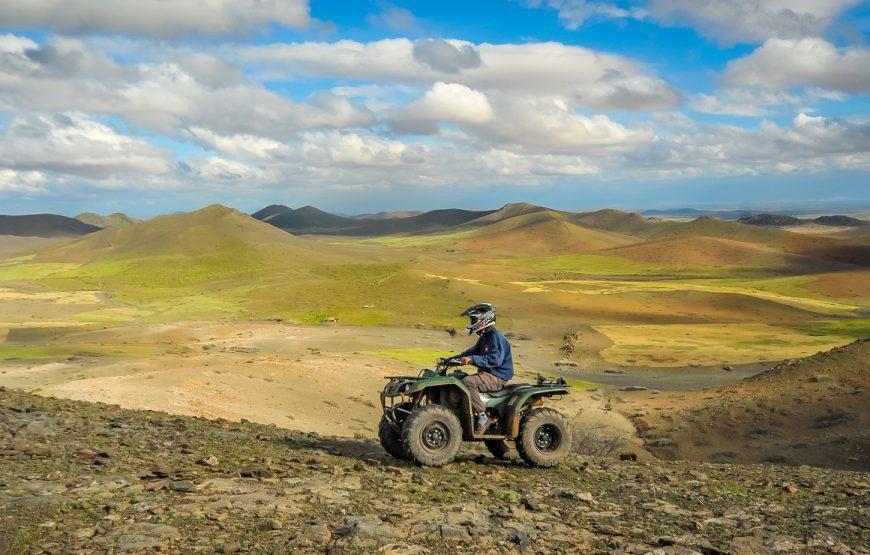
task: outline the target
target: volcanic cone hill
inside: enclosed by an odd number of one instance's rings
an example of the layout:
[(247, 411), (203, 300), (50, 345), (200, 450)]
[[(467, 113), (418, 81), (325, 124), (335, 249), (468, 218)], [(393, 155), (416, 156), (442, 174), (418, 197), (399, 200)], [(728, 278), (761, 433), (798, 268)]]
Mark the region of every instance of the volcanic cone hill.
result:
[(283, 205), (270, 205), (250, 215), (254, 218), (261, 221), (267, 221), (279, 215), (293, 211), (293, 209)]
[(73, 218), (51, 214), (35, 214), (31, 215), (22, 215), (10, 216), (0, 215), (0, 235), (7, 235), (27, 237), (41, 237), (45, 238), (60, 237), (75, 237), (99, 231), (99, 227), (85, 223)]
[(763, 213), (765, 214), (757, 214), (740, 218), (738, 221), (745, 224), (759, 226), (790, 226), (801, 225), (806, 222), (799, 218), (787, 215), (771, 214)]
[[(538, 256), (546, 254), (561, 254), (593, 251), (631, 243), (633, 239), (619, 234), (582, 227), (571, 222), (570, 217), (560, 212), (543, 209), (505, 218), (475, 230), (470, 236), (459, 241), (457, 245), (468, 250), (493, 251), (516, 256)], [(471, 224), (476, 225), (479, 219)], [(482, 219), (490, 218), (493, 214)]]
[(813, 219), (812, 222), (820, 225), (840, 227), (863, 227), (870, 226), (870, 222), (857, 218), (841, 215), (831, 215), (829, 216), (821, 216)]
[(360, 222), (354, 219), (330, 214), (311, 206), (305, 206), (298, 209), (291, 209), (266, 216), (263, 220), (276, 227), (292, 233), (324, 233), (328, 232), (339, 233), (360, 225)]
[(833, 269), (832, 263), (820, 261), (812, 257), (785, 253), (782, 249), (763, 244), (746, 242), (716, 237), (698, 236), (689, 236), (655, 240), (613, 248), (600, 253), (641, 262), (721, 267), (730, 266), (744, 266), (762, 270), (791, 273), (816, 271), (823, 268), (827, 270)]
[(80, 221), (103, 229), (120, 225), (128, 225), (136, 222), (137, 220), (122, 213), (113, 213), (105, 216), (95, 213), (87, 212), (89, 213), (82, 213), (76, 216), (75, 219)]
[(811, 219), (804, 219), (791, 216), (765, 213), (743, 217), (738, 220), (741, 223), (759, 226), (796, 226), (812, 224), (825, 226), (844, 227), (861, 227), (870, 225), (870, 222), (849, 216), (841, 215), (831, 215), (821, 216)]
[(520, 216), (543, 212), (548, 212), (554, 214), (567, 214), (566, 212), (562, 212), (528, 203), (513, 203), (505, 205), (499, 209), (469, 222), (466, 226), (475, 227), (486, 226), (501, 221)]
[[(782, 362), (768, 371), (721, 388), (686, 394), (671, 394), (633, 407), (637, 429), (645, 437), (652, 452), (663, 457), (748, 463), (765, 462), (804, 464), (861, 470), (870, 470), (870, 365), (870, 341), (865, 339), (805, 358)], [(637, 408), (646, 413), (639, 417)]]
[(39, 258), (53, 260), (83, 262), (106, 261), (110, 258), (130, 262), (152, 258), (169, 259), (178, 256), (195, 261), (200, 258), (215, 257), (232, 260), (228, 268), (237, 268), (246, 261), (261, 259), (272, 249), (282, 249), (291, 251), (296, 255), (315, 255), (303, 249), (304, 241), (234, 210), (220, 205), (213, 205), (191, 212), (161, 216), (139, 223), (106, 229), (77, 241), (42, 253)]
[[(692, 238), (711, 238), (759, 245), (780, 251), (784, 255), (799, 255), (812, 258), (826, 264), (833, 262), (857, 266), (870, 266), (870, 247), (861, 240), (846, 240), (797, 234), (781, 229), (755, 226), (704, 216), (687, 222), (665, 221), (644, 218), (638, 215), (608, 209), (590, 213), (572, 215), (571, 220), (581, 225), (635, 237), (648, 241), (661, 241), (683, 239), (675, 244), (688, 244)], [(714, 251), (730, 250), (725, 259), (752, 258), (748, 255), (736, 255), (732, 249), (723, 249), (723, 243), (714, 241)], [(647, 247), (638, 246), (633, 252), (636, 257), (642, 250), (666, 247), (668, 243), (647, 243)], [(678, 248), (665, 248), (664, 253), (670, 252), (679, 253)], [(687, 260), (674, 262), (691, 263), (690, 258), (697, 258), (686, 253)], [(801, 261), (793, 259), (790, 264)]]
[(224, 206), (214, 205), (196, 211), (163, 216), (134, 224), (106, 229), (67, 244), (39, 252), (33, 262), (63, 267), (44, 278), (45, 285), (75, 290), (104, 290), (111, 299), (126, 302), (126, 310), (144, 311), (147, 318), (161, 321), (182, 318), (253, 317), (279, 318), (304, 323), (320, 323), (327, 319), (337, 319), (348, 324), (401, 323), (411, 325), (420, 321), (420, 307), (426, 307), (426, 318), (440, 322), (462, 305), (442, 282), (428, 278), (405, 261), (349, 254), (323, 240), (294, 236), (278, 228)]

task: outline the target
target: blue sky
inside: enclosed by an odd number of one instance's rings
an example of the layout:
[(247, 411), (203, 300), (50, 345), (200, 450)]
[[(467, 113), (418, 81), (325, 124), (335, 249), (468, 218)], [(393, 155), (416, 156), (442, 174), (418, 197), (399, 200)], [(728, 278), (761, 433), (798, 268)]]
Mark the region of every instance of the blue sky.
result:
[(13, 9), (0, 10), (0, 213), (120, 211), (140, 216), (191, 209), (218, 201), (250, 212), (266, 204), (313, 205), (341, 213), (449, 207), (489, 208), (520, 200), (577, 210), (609, 206), (627, 209), (682, 207), (784, 209), (870, 207), (870, 4), (853, 0), (535, 0), (458, 2), (223, 0), (204, 10), (201, 0), (71, 0), (62, 14), (47, 0), (7, 0)]

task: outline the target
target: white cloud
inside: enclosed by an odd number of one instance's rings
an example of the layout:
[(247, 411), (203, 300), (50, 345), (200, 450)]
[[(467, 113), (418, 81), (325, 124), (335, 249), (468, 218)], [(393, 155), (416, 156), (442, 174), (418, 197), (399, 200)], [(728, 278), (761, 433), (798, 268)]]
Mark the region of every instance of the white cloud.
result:
[(65, 33), (100, 31), (115, 33), (126, 33), (158, 37), (170, 37), (192, 34), (212, 36), (242, 34), (273, 24), (285, 27), (304, 27), (310, 22), (308, 0), (61, 0), (4, 0), (0, 5), (0, 26), (15, 28), (49, 28)]
[(0, 35), (0, 52), (18, 53), (22, 53), (26, 50), (36, 48), (37, 44), (31, 39), (10, 34), (3, 35)]
[(820, 99), (839, 101), (846, 99), (844, 94), (834, 91), (812, 87), (806, 87), (799, 93), (791, 93), (764, 89), (757, 87), (738, 87), (721, 89), (712, 94), (706, 94), (700, 93), (693, 96), (690, 102), (690, 107), (697, 111), (710, 114), (750, 117), (758, 117), (792, 111), (813, 111), (810, 107), (817, 103)]
[(761, 42), (771, 37), (797, 38), (817, 35), (830, 26), (834, 19), (847, 8), (857, 4), (858, 0), (648, 0), (648, 10), (652, 17), (663, 23), (676, 25), (685, 24), (698, 30), (704, 35), (725, 43), (740, 42)]
[(484, 125), (475, 126), (474, 130), (485, 140), (498, 145), (511, 145), (514, 150), (542, 153), (553, 152), (590, 153), (629, 148), (634, 144), (652, 139), (652, 133), (631, 130), (603, 115), (586, 116), (576, 113), (562, 99), (532, 96), (518, 98), (512, 97), (498, 97), (495, 101), (496, 116)]
[(99, 180), (122, 174), (163, 174), (169, 172), (172, 153), (121, 134), (108, 126), (92, 120), (80, 114), (64, 114), (17, 116), (11, 121), (5, 134), (0, 137), (0, 166), (8, 169), (66, 174)]
[(528, 176), (572, 176), (598, 173), (598, 168), (585, 162), (580, 156), (541, 154), (525, 155), (510, 151), (498, 149), (493, 149), (483, 154), (482, 161), (485, 168), (494, 174), (507, 177)]
[(301, 130), (325, 127), (353, 127), (370, 125), (374, 121), (372, 115), (342, 97), (326, 92), (314, 95), (308, 102), (295, 102), (246, 79), (239, 68), (220, 59), (203, 54), (185, 55), (174, 61), (121, 65), (102, 54), (92, 52), (80, 41), (56, 39), (41, 47), (11, 52), (0, 52), (0, 109), (11, 111), (78, 111), (90, 113), (119, 115), (134, 123), (162, 133), (171, 134), (184, 127), (203, 127), (224, 134), (254, 134), (283, 140), (293, 138)]
[(441, 39), (423, 39), (414, 42), (412, 53), (413, 57), (416, 61), (424, 64), (436, 71), (453, 74), (461, 72), (462, 70), (475, 68), (481, 65), (481, 60), (479, 52), (473, 45), (466, 43), (462, 44)]
[(770, 121), (763, 121), (757, 130), (724, 125), (709, 126), (689, 133), (666, 137), (644, 144), (626, 154), (623, 161), (628, 174), (640, 175), (661, 172), (668, 176), (683, 175), (749, 175), (780, 172), (785, 167), (807, 171), (818, 171), (827, 169), (867, 167), (870, 158), (866, 154), (870, 149), (870, 120), (854, 121), (798, 114), (787, 128)]
[(288, 151), (288, 147), (284, 143), (259, 136), (238, 134), (230, 135), (220, 135), (210, 130), (197, 127), (193, 127), (186, 130), (189, 137), (194, 141), (204, 147), (239, 159), (248, 160), (266, 159), (280, 157)]
[(437, 122), (482, 124), (492, 119), (493, 115), (492, 107), (484, 94), (460, 84), (438, 82), (421, 98), (398, 110), (391, 120), (393, 127), (400, 132), (425, 134), (437, 132)]
[(417, 19), (411, 11), (386, 2), (379, 2), (380, 9), (377, 13), (368, 15), (366, 18), (370, 25), (377, 27), (383, 27), (393, 31), (410, 32), (416, 32), (420, 30), (420, 25)]
[(186, 180), (191, 178), (213, 184), (224, 184), (239, 183), (245, 185), (255, 185), (265, 180), (266, 174), (262, 169), (239, 162), (219, 157), (210, 157), (206, 158), (192, 157), (179, 164), (179, 177)]
[(870, 93), (870, 49), (863, 47), (840, 49), (823, 39), (809, 38), (795, 40), (774, 38), (767, 41), (749, 55), (729, 62), (724, 73), (725, 83), (734, 86), (754, 86), (771, 90), (786, 90), (796, 86), (812, 86), (824, 89), (852, 93)]
[(343, 167), (397, 167), (422, 164), (426, 161), (429, 150), (427, 146), (420, 144), (409, 144), (402, 141), (392, 140), (376, 136), (330, 131), (332, 132), (310, 132), (304, 134), (302, 143), (298, 147), (298, 152), (303, 155), (307, 163), (327, 168), (333, 164)]
[(626, 9), (609, 2), (592, 2), (585, 0), (528, 0), (524, 3), (529, 7), (535, 8), (544, 6), (557, 11), (559, 19), (564, 27), (570, 30), (576, 30), (588, 20), (599, 18), (623, 19), (631, 17), (641, 19), (645, 16), (645, 10), (635, 7)]
[(584, 48), (555, 43), (505, 44), (485, 44), (475, 45), (462, 41), (447, 41), (461, 53), (472, 47), (479, 55), (480, 63), (463, 65), (454, 60), (449, 64), (442, 58), (427, 57), (421, 60), (414, 57), (414, 43), (407, 39), (387, 39), (368, 43), (345, 40), (329, 43), (294, 43), (245, 48), (240, 53), (240, 59), (260, 69), (266, 78), (278, 80), (298, 79), (299, 75), (373, 81), (432, 83), (440, 81), (457, 83), (487, 93), (494, 91), (506, 93), (511, 91), (564, 96), (581, 105), (596, 109), (644, 110), (672, 107), (679, 102), (679, 95), (673, 88), (642, 65), (628, 58)]
[(772, 37), (793, 38), (817, 36), (827, 29), (842, 12), (860, 2), (860, 0), (640, 0), (626, 7), (617, 2), (581, 0), (525, 0), (524, 4), (531, 8), (545, 7), (556, 10), (563, 27), (574, 31), (590, 20), (605, 19), (622, 19), (653, 20), (666, 25), (692, 27), (704, 35), (726, 44), (738, 42), (758, 43)]
[(47, 180), (44, 174), (38, 171), (19, 171), (8, 169), (0, 169), (0, 193), (15, 193), (38, 194), (46, 192), (45, 185)]
[[(205, 189), (224, 186), (238, 191), (284, 186), (349, 189), (502, 184), (535, 185), (575, 176), (662, 178), (867, 168), (870, 163), (870, 124), (863, 119), (843, 120), (801, 114), (787, 126), (765, 121), (755, 129), (698, 123), (670, 109), (679, 102), (679, 94), (647, 67), (629, 58), (557, 43), (473, 44), (465, 41), (392, 39), (365, 43), (354, 42), (279, 44), (248, 48), (227, 44), (203, 53), (190, 45), (161, 47), (165, 42), (131, 38), (150, 50), (137, 56), (134, 45), (120, 54), (110, 48), (116, 37), (80, 40), (56, 37), (38, 41), (12, 35), (0, 39), (0, 109), (12, 118), (0, 131), (0, 191), (11, 194), (76, 188)], [(730, 65), (724, 76), (725, 89), (691, 97), (691, 107), (702, 112), (750, 116), (799, 111), (818, 97), (833, 98), (866, 90), (866, 48), (838, 49), (818, 39), (773, 39), (753, 53)], [(175, 152), (149, 144), (145, 131), (196, 145), (204, 150), (181, 160)], [(304, 101), (283, 91), (308, 77)], [(597, 111), (620, 110), (657, 110), (648, 116)]]

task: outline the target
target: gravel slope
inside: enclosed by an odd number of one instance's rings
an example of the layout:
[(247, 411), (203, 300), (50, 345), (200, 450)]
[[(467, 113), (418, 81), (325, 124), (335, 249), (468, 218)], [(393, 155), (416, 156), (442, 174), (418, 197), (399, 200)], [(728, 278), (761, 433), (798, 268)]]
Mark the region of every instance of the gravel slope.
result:
[(387, 458), (375, 443), (282, 430), (278, 427), (119, 409), (113, 406), (47, 398), (0, 388), (0, 553), (276, 552), (383, 553), (531, 552), (716, 553), (812, 552), (867, 553), (870, 525), (868, 474), (806, 467), (629, 461), (576, 457), (561, 469), (539, 470), (496, 462), (473, 452), (443, 469), (420, 468)]

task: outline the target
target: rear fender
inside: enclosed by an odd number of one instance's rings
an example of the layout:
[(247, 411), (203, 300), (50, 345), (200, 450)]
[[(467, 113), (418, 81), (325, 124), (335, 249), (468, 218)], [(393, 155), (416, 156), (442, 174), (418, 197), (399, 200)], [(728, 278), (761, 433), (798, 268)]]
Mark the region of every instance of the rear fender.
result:
[(519, 434), (520, 419), (526, 406), (542, 403), (544, 398), (560, 395), (568, 394), (570, 389), (566, 388), (555, 387), (533, 387), (522, 390), (512, 397), (506, 407), (505, 416), (505, 428), (504, 432), (512, 439), (516, 438)]

